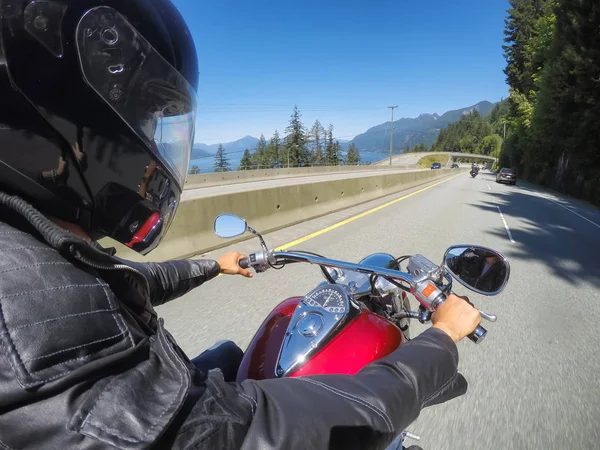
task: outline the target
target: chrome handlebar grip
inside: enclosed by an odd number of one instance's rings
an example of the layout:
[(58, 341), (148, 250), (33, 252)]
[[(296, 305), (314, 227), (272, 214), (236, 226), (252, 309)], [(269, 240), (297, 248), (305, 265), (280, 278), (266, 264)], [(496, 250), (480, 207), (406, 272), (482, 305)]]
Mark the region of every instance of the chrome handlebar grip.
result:
[(487, 334), (487, 330), (479, 325), (478, 325), (476, 329), (470, 334), (467, 336), (470, 340), (476, 344), (480, 343), (486, 336)]
[(263, 272), (267, 270), (270, 266), (270, 260), (271, 254), (267, 251), (263, 250), (251, 254), (246, 258), (240, 261), (240, 266), (241, 268), (247, 268), (242, 266), (241, 265), (242, 262), (247, 261), (248, 265), (254, 268), (257, 273)]

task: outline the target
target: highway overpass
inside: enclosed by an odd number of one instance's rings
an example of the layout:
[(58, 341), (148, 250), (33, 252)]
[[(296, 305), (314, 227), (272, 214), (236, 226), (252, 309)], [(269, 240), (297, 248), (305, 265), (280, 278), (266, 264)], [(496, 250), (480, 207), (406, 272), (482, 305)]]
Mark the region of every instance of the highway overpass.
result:
[[(405, 166), (416, 165), (420, 159), (426, 156), (437, 154), (444, 155), (450, 155), (451, 159), (449, 161), (464, 159), (471, 161), (486, 163), (494, 163), (496, 159), (491, 156), (476, 154), (472, 154), (456, 152), (419, 152), (417, 153), (405, 153), (397, 155), (392, 155), (392, 166)], [(389, 157), (375, 163), (380, 166), (389, 166)]]

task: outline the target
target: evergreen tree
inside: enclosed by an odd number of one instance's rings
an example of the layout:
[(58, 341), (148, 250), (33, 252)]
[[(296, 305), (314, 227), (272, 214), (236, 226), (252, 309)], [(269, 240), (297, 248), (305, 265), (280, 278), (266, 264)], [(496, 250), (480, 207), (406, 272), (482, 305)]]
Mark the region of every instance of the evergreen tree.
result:
[(243, 156), (240, 162), (240, 170), (250, 170), (252, 165), (253, 165), (252, 161), (252, 157), (250, 152), (249, 149), (245, 149), (244, 152)]
[(265, 138), (263, 134), (261, 134), (255, 150), (252, 156), (252, 160), (254, 165), (259, 166), (256, 168), (268, 167), (273, 163), (269, 159), (267, 153), (267, 143)]
[[(475, 151), (484, 138), (492, 133), (492, 127), (488, 120), (482, 117), (476, 110), (471, 113), (464, 115), (459, 122), (451, 124), (446, 128), (441, 130), (436, 140), (431, 148), (431, 152), (438, 152), (442, 151), (471, 153)], [(422, 151), (426, 151), (426, 147), (423, 143), (415, 148), (419, 147)]]
[(317, 119), (313, 125), (310, 132), (310, 139), (312, 146), (312, 157), (314, 162), (318, 165), (322, 164), (323, 158), (323, 150), (324, 142), (326, 139), (326, 134), (324, 129), (318, 119)]
[(538, 26), (538, 20), (546, 11), (552, 2), (548, 0), (509, 0), (511, 7), (508, 11), (508, 16), (505, 20), (504, 43), (503, 48), (507, 63), (505, 71), (508, 83), (512, 87), (522, 93), (527, 94), (533, 89), (533, 73), (539, 69), (533, 65), (533, 55), (529, 46), (531, 39), (537, 37), (540, 32)]
[[(600, 4), (592, 0), (567, 1), (563, 0), (555, 11), (552, 43), (548, 51), (541, 53), (549, 58), (538, 79), (539, 90), (531, 117), (528, 139), (521, 148), (523, 156), (521, 161), (525, 177), (562, 191), (600, 204), (600, 134), (599, 130), (600, 116), (600, 93), (598, 87), (600, 76), (600, 37), (597, 31), (600, 27)], [(552, 23), (554, 17), (550, 16), (547, 22)]]
[(286, 143), (285, 144), (289, 159), (289, 164), (293, 166), (309, 163), (310, 159), (308, 151), (306, 147), (307, 138), (305, 130), (301, 120), (301, 115), (296, 105), (291, 115), (289, 124), (286, 130), (287, 135), (285, 139)]
[(510, 104), (508, 100), (503, 100), (496, 105), (487, 118), (490, 123), (492, 127), (493, 133), (503, 136), (505, 129), (505, 124), (509, 125), (508, 124), (509, 120), (508, 120), (510, 112)]
[(351, 143), (348, 149), (346, 159), (346, 164), (349, 165), (356, 165), (360, 164), (360, 155), (358, 149), (354, 143)]
[(214, 168), (215, 172), (225, 172), (230, 171), (230, 164), (222, 144), (219, 145), (217, 152), (215, 156), (215, 161)]
[(280, 150), (280, 139), (279, 134), (277, 130), (275, 130), (274, 134), (270, 140), (267, 149), (267, 159), (273, 163), (277, 163), (281, 164), (280, 155), (279, 156)]
[(492, 156), (498, 158), (502, 145), (502, 138), (497, 134), (493, 134), (485, 137), (482, 141), (477, 149), (477, 153)]
[[(595, 0), (510, 0), (511, 7), (506, 23), (505, 55), (507, 59), (506, 75), (510, 86), (509, 112), (500, 114), (501, 119), (490, 117), (494, 133), (503, 136), (506, 128), (506, 137), (500, 155), (500, 165), (516, 168), (522, 177), (600, 204), (600, 134), (598, 124), (600, 120), (600, 95), (598, 84), (600, 77), (600, 35), (597, 31), (600, 27), (600, 4)], [(486, 137), (479, 148), (485, 151), (492, 141)], [(497, 152), (498, 135), (492, 152)]]
[(332, 161), (334, 162), (334, 165), (339, 165), (343, 164), (344, 161), (341, 146), (338, 140), (335, 140), (333, 147)]
[(422, 142), (419, 143), (419, 144), (414, 147), (413, 152), (425, 152), (428, 150), (426, 145)]
[(193, 165), (189, 170), (189, 174), (198, 174), (200, 172), (200, 168), (196, 165)]
[(325, 163), (328, 165), (338, 165), (338, 157), (336, 151), (335, 144), (333, 138), (333, 125), (330, 124), (326, 133)]
[[(500, 160), (503, 165), (513, 166), (521, 172), (527, 159), (527, 149), (532, 147), (532, 132), (530, 128), (536, 99), (540, 84), (540, 77), (549, 57), (549, 48), (553, 40), (555, 16), (553, 11), (557, 0), (511, 0), (511, 9), (506, 20), (505, 41), (507, 45), (503, 46), (507, 60), (507, 66), (505, 70), (510, 88), (510, 96), (508, 100), (510, 107), (510, 113), (507, 118), (502, 124), (502, 135), (504, 135), (504, 123), (506, 123), (507, 137)], [(496, 126), (496, 133), (500, 131)]]

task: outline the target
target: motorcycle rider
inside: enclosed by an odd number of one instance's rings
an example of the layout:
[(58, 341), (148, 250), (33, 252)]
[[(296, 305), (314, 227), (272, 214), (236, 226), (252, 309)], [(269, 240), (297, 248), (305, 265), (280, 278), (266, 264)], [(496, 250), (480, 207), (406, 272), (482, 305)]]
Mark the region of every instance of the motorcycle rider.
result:
[(168, 0), (0, 1), (0, 448), (98, 449), (113, 448), (288, 448), (383, 448), (417, 417), (422, 408), (465, 393), (467, 384), (457, 372), (458, 355), (455, 343), (474, 330), (480, 320), (478, 312), (464, 300), (451, 295), (433, 316), (433, 327), (386, 357), (367, 366), (355, 376), (329, 375), (231, 383), (232, 376), (241, 351), (227, 342), (191, 361), (164, 327), (153, 307), (170, 301), (222, 273), (250, 275), (236, 264), (243, 255), (230, 253), (217, 260), (185, 260), (160, 263), (134, 263), (116, 258), (113, 249), (104, 249), (95, 241), (105, 235), (145, 255), (159, 244), (176, 212), (186, 175), (194, 133), (198, 77), (197, 56), (191, 35), (181, 15)]

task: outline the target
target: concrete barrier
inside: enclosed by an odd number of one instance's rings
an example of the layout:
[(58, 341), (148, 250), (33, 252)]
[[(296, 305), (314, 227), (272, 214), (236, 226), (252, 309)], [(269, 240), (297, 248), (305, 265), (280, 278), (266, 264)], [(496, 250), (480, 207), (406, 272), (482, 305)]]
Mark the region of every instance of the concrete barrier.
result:
[(146, 258), (109, 239), (105, 239), (100, 243), (105, 246), (116, 246), (119, 256), (136, 261), (165, 260), (189, 257), (250, 238), (249, 234), (236, 239), (223, 240), (214, 235), (213, 228), (214, 218), (221, 213), (233, 213), (245, 218), (253, 228), (262, 233), (269, 232), (330, 213), (438, 179), (447, 177), (459, 171), (449, 169), (376, 175), (367, 177), (285, 186), (189, 200), (181, 203), (172, 224), (160, 246)]
[(213, 173), (188, 175), (184, 189), (190, 189), (227, 184), (257, 181), (271, 179), (310, 176), (318, 174), (381, 170), (415, 169), (416, 164), (403, 166), (399, 165), (393, 166), (370, 165), (350, 166), (326, 166), (304, 167), (272, 169), (249, 170)]

